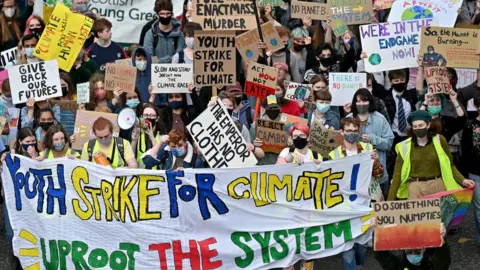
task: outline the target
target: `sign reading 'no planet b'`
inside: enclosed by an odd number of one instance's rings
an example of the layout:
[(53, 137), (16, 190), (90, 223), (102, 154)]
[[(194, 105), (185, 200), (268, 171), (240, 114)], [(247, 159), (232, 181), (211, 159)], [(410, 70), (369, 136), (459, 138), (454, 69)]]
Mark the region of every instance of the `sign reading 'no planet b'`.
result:
[(14, 104), (18, 104), (26, 102), (29, 98), (33, 98), (37, 101), (45, 100), (49, 98), (58, 97), (62, 96), (61, 86), (58, 68), (58, 64), (56, 60), (50, 60), (52, 61), (39, 62), (7, 67), (10, 80), (10, 86), (12, 93), (12, 99)]

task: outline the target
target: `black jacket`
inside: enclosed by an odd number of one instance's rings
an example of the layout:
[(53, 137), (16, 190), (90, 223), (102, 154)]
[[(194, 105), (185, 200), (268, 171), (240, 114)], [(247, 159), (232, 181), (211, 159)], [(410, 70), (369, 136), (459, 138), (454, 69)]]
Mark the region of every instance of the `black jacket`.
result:
[(142, 28), (139, 42), (140, 46), (144, 47), (144, 39), (147, 32), (151, 29), (153, 24), (154, 24), (157, 19), (157, 18), (154, 19), (146, 23), (143, 28)]
[[(383, 97), (380, 97), (384, 102), (387, 109), (388, 114), (392, 124), (396, 114), (396, 102), (392, 94), (392, 90), (391, 89), (387, 91), (384, 91)], [(405, 90), (402, 95), (402, 99), (403, 98), (407, 101), (408, 101), (411, 107), (411, 112), (415, 111), (416, 109), (415, 105), (418, 101), (417, 91), (413, 90)]]

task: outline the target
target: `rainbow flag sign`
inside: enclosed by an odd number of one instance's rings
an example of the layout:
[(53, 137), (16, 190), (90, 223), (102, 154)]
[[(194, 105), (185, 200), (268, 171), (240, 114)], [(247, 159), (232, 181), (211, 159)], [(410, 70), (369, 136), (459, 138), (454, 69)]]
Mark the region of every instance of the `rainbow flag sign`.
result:
[(447, 231), (454, 226), (460, 224), (463, 220), (466, 214), (473, 197), (473, 188), (464, 189), (456, 190), (441, 192), (430, 195), (424, 197), (424, 199), (433, 198), (441, 198), (441, 202), (440, 206), (442, 214), (442, 221), (444, 224)]

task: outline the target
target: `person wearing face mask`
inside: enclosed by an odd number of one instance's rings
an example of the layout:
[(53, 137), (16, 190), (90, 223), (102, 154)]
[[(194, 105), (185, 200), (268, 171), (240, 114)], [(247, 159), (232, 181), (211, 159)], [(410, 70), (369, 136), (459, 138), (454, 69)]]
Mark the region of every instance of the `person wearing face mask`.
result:
[(78, 13), (84, 14), (85, 13), (88, 11), (88, 5), (86, 0), (75, 0), (73, 1), (72, 2), (71, 11)]
[(113, 135), (113, 125), (107, 118), (100, 117), (93, 123), (92, 128), (93, 132), (97, 138), (90, 140), (84, 144), (80, 159), (96, 163), (96, 156), (99, 154), (103, 154), (113, 169), (125, 167), (132, 168), (139, 168), (130, 143), (129, 141)]
[(158, 19), (152, 26), (150, 30), (145, 34), (144, 46), (153, 56), (157, 56), (159, 60), (159, 63), (171, 63), (173, 55), (183, 50), (185, 46), (185, 40), (180, 28), (181, 28), (180, 21), (173, 17), (173, 5), (171, 0), (160, 0), (155, 3), (155, 12), (157, 13)]
[(133, 66), (137, 67), (136, 84), (136, 88), (138, 88), (140, 94), (139, 98), (142, 103), (147, 103), (150, 98), (150, 94), (148, 88), (151, 82), (151, 71), (152, 59), (150, 54), (147, 50), (142, 47), (138, 47), (132, 54), (132, 60)]
[(2, 92), (0, 96), (0, 104), (7, 109), (14, 108), (15, 108), (15, 105), (13, 103), (11, 94), (11, 90), (10, 86), (9, 79), (7, 79), (3, 81), (2, 86)]
[(40, 37), (43, 32), (43, 31), (45, 28), (45, 24), (42, 18), (36, 15), (31, 15), (28, 19), (26, 23), (26, 28), (24, 32), (24, 36), (28, 35), (29, 34), (33, 34), (39, 37)]
[(38, 126), (39, 122), (37, 122), (40, 110), (44, 110), (49, 109), (53, 112), (53, 118), (60, 122), (61, 122), (61, 110), (59, 105), (53, 103), (49, 100), (45, 100), (36, 102), (34, 98), (29, 98), (26, 103), (26, 106), (22, 108), (20, 112), (21, 126), (22, 127), (34, 128), (34, 126)]
[[(360, 122), (354, 118), (346, 118), (342, 120), (341, 127), (341, 132), (344, 139), (342, 145), (329, 153), (329, 159), (334, 160), (367, 152), (371, 152), (371, 157), (374, 162), (372, 172), (372, 179), (371, 186), (378, 186), (377, 180), (383, 176), (384, 168), (378, 159), (378, 155), (371, 144), (362, 142), (360, 140)], [(355, 243), (352, 249), (344, 252), (343, 251), (344, 269), (350, 270), (363, 269), (364, 265), (366, 250), (367, 246), (365, 244)], [(376, 189), (370, 188), (369, 191), (378, 190), (377, 194), (373, 192), (369, 194), (372, 201), (382, 201), (384, 200), (379, 187)]]
[[(373, 74), (364, 72), (358, 72), (361, 73), (366, 73), (367, 83), (366, 89), (368, 89), (372, 94), (374, 98), (375, 102), (375, 110), (383, 115), (387, 120), (391, 125), (391, 120), (386, 107), (385, 103), (381, 98), (380, 100), (379, 96), (384, 96), (386, 91), (384, 87), (376, 82), (375, 77)], [(352, 105), (349, 102), (348, 106)], [(345, 110), (349, 112), (348, 107), (347, 110)]]
[(202, 30), (202, 28), (199, 23), (187, 22), (183, 28), (183, 32), (186, 46), (186, 48), (180, 51), (174, 55), (172, 59), (172, 63), (176, 64), (178, 63), (183, 64), (183, 63), (187, 64), (191, 64), (193, 63), (193, 59), (194, 41), (195, 40), (194, 36), (194, 32)]
[[(261, 53), (257, 62), (267, 64), (272, 67), (274, 63), (280, 62), (282, 63), (286, 63), (291, 80), (300, 84), (302, 81), (299, 70), (297, 56), (293, 53), (291, 53), (290, 49), (292, 46), (291, 36), (290, 31), (286, 28), (282, 26), (276, 26), (275, 28), (279, 35), (285, 47), (278, 51), (273, 53), (268, 59), (264, 59)], [(258, 47), (261, 51), (266, 49), (266, 46), (264, 42), (258, 41)]]
[[(361, 141), (365, 143), (370, 143), (377, 150), (381, 164), (386, 168), (387, 154), (389, 152), (393, 142), (394, 136), (391, 128), (387, 120), (379, 113), (375, 111), (375, 107), (373, 95), (371, 94), (369, 90), (362, 88), (355, 93), (351, 104), (351, 114), (347, 115), (347, 117), (353, 117), (359, 120), (361, 124)], [(387, 197), (389, 183), (388, 172), (385, 172), (383, 177), (378, 180), (384, 197)]]
[(240, 83), (237, 81), (235, 85), (226, 87), (226, 92), (229, 93), (235, 97), (234, 108), (232, 113), (232, 117), (239, 120), (245, 126), (250, 129), (253, 122), (254, 111), (250, 104), (249, 100), (243, 100), (243, 89)]
[(323, 158), (320, 154), (308, 148), (308, 143), (310, 139), (310, 128), (307, 126), (309, 125), (297, 123), (289, 129), (289, 134), (293, 141), (293, 147), (283, 149), (280, 153), (277, 160), (276, 164), (283, 164), (292, 163), (301, 164), (310, 162), (314, 162), (316, 164), (320, 164)]
[(475, 185), (474, 181), (465, 178), (457, 169), (453, 163), (453, 159), (447, 142), (444, 136), (439, 134), (440, 127), (438, 122), (432, 122), (432, 116), (427, 112), (422, 109), (411, 114), (408, 119), (411, 126), (408, 132), (409, 138), (396, 145), (397, 158), (394, 171), (393, 178), (389, 193), (388, 200), (405, 199), (416, 199), (439, 192), (460, 189), (463, 187), (472, 187)]
[(12, 48), (17, 47), (19, 41), (21, 40), (22, 34), (25, 30), (26, 26), (26, 23), (33, 11), (34, 0), (29, 0), (28, 3), (22, 11), (19, 10), (17, 1), (13, 0), (4, 0), (2, 6), (2, 11), (0, 15), (0, 26), (2, 30), (2, 39), (0, 47), (0, 51), (4, 51)]
[(39, 37), (33, 34), (28, 34), (22, 38), (21, 42), (23, 49), (23, 53), (19, 58), (17, 62), (19, 64), (24, 64), (36, 62), (40, 61), (40, 59), (39, 59), (33, 55), (34, 51), (39, 39)]
[(310, 127), (315, 120), (319, 121), (324, 127), (336, 130), (340, 129), (340, 114), (339, 110), (337, 106), (330, 106), (331, 100), (332, 100), (332, 96), (329, 91), (315, 91), (313, 93), (314, 101), (316, 106), (313, 112), (310, 116), (309, 121)]
[(48, 129), (44, 137), (44, 151), (39, 155), (44, 159), (52, 159), (57, 158), (68, 157), (72, 159), (80, 158), (80, 154), (69, 147), (71, 146), (68, 135), (62, 125), (56, 124)]
[(60, 72), (60, 77), (62, 92), (62, 96), (51, 100), (52, 103), (57, 105), (61, 108), (60, 111), (60, 116), (62, 120), (62, 124), (65, 129), (70, 136), (73, 135), (75, 123), (76, 111), (77, 107), (76, 102), (76, 91), (71, 79), (68, 74), (64, 72)]
[(52, 110), (48, 108), (44, 108), (46, 109), (40, 109), (37, 113), (36, 122), (38, 123), (38, 127), (35, 130), (36, 137), (38, 140), (38, 149), (41, 151), (45, 150), (44, 149), (43, 143), (43, 139), (47, 131), (51, 126), (55, 124), (55, 119), (54, 119)]
[(174, 129), (169, 132), (170, 133), (162, 138), (162, 143), (157, 144), (150, 150), (145, 153), (142, 158), (146, 169), (178, 170), (186, 168), (203, 168), (204, 163), (201, 159), (195, 152), (191, 143), (186, 140), (185, 134), (177, 130)]
[(88, 82), (93, 75), (99, 68), (97, 64), (89, 58), (84, 49), (81, 49), (77, 57), (73, 66), (69, 73), (69, 75), (72, 81), (73, 85), (78, 85), (76, 84)]
[(319, 74), (324, 76), (328, 81), (329, 73), (332, 72), (347, 72), (353, 65), (355, 59), (353, 45), (351, 47), (349, 43), (345, 44), (346, 53), (342, 58), (337, 56), (335, 51), (329, 43), (323, 43), (315, 50), (312, 45), (312, 39), (305, 39), (305, 43), (307, 51), (306, 70), (304, 77), (304, 81), (309, 82), (313, 76)]
[(118, 60), (129, 58), (126, 53), (122, 46), (111, 40), (112, 36), (112, 24), (108, 19), (102, 18), (95, 21), (91, 30), (97, 40), (87, 49), (87, 55), (99, 66), (101, 71), (105, 71), (105, 65), (108, 63), (112, 63)]
[(299, 67), (299, 71), (301, 75), (305, 73), (307, 52), (305, 44), (305, 39), (310, 38), (308, 30), (303, 27), (298, 27), (292, 30), (293, 45), (291, 49), (291, 52), (297, 56), (297, 66)]
[(95, 73), (90, 79), (89, 83), (90, 95), (90, 101), (87, 105), (87, 109), (92, 111), (99, 107), (107, 107), (114, 113), (118, 113), (123, 107), (122, 99), (121, 96), (124, 91), (118, 87), (113, 91), (106, 91), (104, 86), (105, 76), (100, 73)]
[(302, 100), (290, 100), (285, 98), (285, 95), (286, 91), (284, 86), (284, 82), (282, 81), (277, 80), (277, 84), (275, 92), (275, 94), (279, 101), (279, 106), (280, 104), (281, 108), (280, 112), (283, 113), (296, 116), (298, 117), (306, 113), (308, 111), (304, 108), (305, 102)]

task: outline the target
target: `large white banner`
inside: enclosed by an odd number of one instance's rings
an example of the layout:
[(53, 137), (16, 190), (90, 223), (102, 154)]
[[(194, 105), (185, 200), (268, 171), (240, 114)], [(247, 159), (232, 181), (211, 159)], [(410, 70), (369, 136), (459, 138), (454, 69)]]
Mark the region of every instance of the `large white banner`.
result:
[(388, 19), (388, 22), (393, 22), (411, 20), (433, 18), (437, 19), (439, 26), (444, 27), (454, 27), (456, 19), (458, 15), (458, 10), (462, 5), (463, 0), (394, 0)]
[(290, 266), (300, 259), (310, 259), (331, 256), (351, 248), (354, 243), (366, 243), (371, 237), (369, 226), (372, 215), (368, 190), (373, 162), (369, 153), (316, 165), (312, 163), (302, 165), (264, 166), (236, 169), (211, 169), (176, 171), (161, 171), (120, 169), (116, 170), (79, 160), (56, 159), (39, 162), (20, 156), (7, 156), (2, 175), (9, 218), (14, 232), (13, 248), (24, 269), (99, 269), (267, 269)]
[[(116, 42), (125, 43), (138, 43), (143, 26), (148, 22), (156, 17), (154, 10), (154, 5), (155, 1), (147, 0), (128, 0), (118, 1), (96, 0), (90, 0), (88, 3), (88, 9), (95, 13), (99, 14), (110, 21), (113, 25), (112, 34), (112, 40)], [(183, 8), (183, 1), (177, 0), (173, 0), (174, 16), (181, 15)]]
[(418, 67), (417, 61), (420, 48), (421, 29), (425, 26), (436, 26), (437, 24), (435, 20), (431, 18), (425, 19), (404, 21), (390, 22), (377, 24), (361, 25), (360, 30), (361, 39), (363, 51), (367, 52), (367, 57), (364, 61), (366, 71), (371, 73), (376, 72), (414, 67)]

